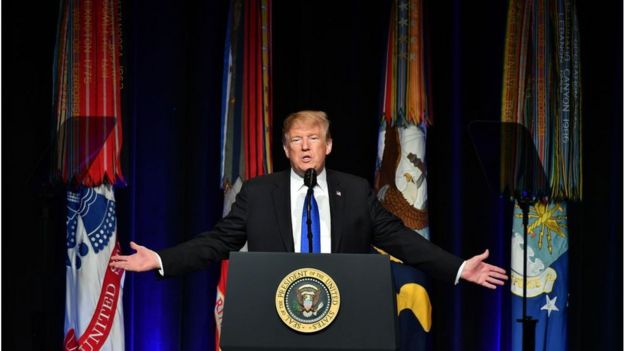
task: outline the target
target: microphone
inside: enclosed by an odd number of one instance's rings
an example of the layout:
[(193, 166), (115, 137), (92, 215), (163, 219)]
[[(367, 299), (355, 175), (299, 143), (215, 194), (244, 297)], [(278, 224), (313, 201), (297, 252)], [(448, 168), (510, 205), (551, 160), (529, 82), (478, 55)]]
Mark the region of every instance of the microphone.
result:
[(317, 174), (315, 168), (311, 168), (307, 170), (306, 171), (304, 175), (304, 183), (307, 187), (312, 188), (317, 185)]
[(307, 228), (307, 233), (308, 245), (309, 253), (313, 253), (313, 235), (312, 231), (311, 210), (311, 197), (313, 197), (313, 189), (317, 182), (317, 176), (315, 168), (307, 169), (304, 175), (304, 185), (308, 187), (308, 190), (306, 195), (306, 199), (305, 203), (307, 204), (306, 208), (307, 222), (306, 220)]

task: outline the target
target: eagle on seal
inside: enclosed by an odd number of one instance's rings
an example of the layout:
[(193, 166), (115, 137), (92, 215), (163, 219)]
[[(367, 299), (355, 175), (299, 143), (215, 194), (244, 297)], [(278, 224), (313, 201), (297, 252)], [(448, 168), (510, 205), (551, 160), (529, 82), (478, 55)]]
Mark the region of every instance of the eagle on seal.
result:
[(319, 309), (323, 308), (323, 302), (319, 303), (320, 297), (320, 292), (318, 288), (309, 284), (307, 284), (302, 286), (296, 290), (296, 295), (297, 301), (302, 311), (302, 314), (306, 317), (310, 317), (316, 315)]

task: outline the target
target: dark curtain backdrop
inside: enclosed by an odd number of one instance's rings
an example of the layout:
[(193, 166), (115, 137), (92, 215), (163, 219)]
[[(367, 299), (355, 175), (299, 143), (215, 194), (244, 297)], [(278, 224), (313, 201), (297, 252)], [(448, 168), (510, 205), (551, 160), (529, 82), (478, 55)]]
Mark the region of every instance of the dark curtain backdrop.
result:
[[(130, 240), (157, 249), (175, 244), (211, 227), (221, 216), (222, 196), (219, 187), (219, 130), (223, 51), (227, 10), (227, 1), (185, 2), (126, 1), (123, 6), (124, 56), (124, 168), (129, 186), (117, 190), (120, 239), (126, 251)], [(8, 350), (61, 349), (64, 295), (64, 211), (62, 186), (47, 181), (51, 128), (51, 73), (58, 7), (57, 3), (4, 2), (3, 6), (2, 65), (2, 347)], [(499, 120), (503, 46), (507, 5), (501, 1), (469, 2), (455, 1), (426, 3), (424, 12), (429, 39), (434, 121), (428, 136), (429, 196), (432, 241), (465, 258), (490, 247), (494, 263), (509, 267), (510, 250), (509, 203), (489, 194), (465, 128), (471, 120)], [(622, 3), (578, 2), (581, 36), (584, 106), (584, 201), (570, 206), (570, 304), (568, 328), (570, 350), (622, 349)], [(383, 56), (389, 1), (275, 1), (273, 9), (274, 146), (275, 170), (289, 166), (280, 145), (281, 122), (288, 113), (302, 109), (321, 109), (329, 112), (335, 144), (327, 166), (373, 179), (376, 149)], [(211, 316), (219, 267), (213, 267), (178, 279), (158, 280), (154, 274), (126, 274), (124, 293), (127, 350), (208, 350), (213, 344)], [(433, 309), (433, 344), (435, 350), (488, 350), (509, 348), (509, 287), (494, 292), (465, 284), (456, 287), (434, 282), (431, 294)]]
[[(213, 226), (220, 217), (222, 196), (219, 187), (219, 120), (223, 48), (228, 7), (225, 1), (183, 2), (128, 1), (124, 3), (124, 94), (128, 187), (119, 191), (120, 240), (126, 244), (131, 240), (154, 249), (159, 249), (179, 243)], [(207, 270), (176, 279), (159, 281), (154, 274), (128, 274), (124, 292), (127, 350), (202, 350), (214, 344), (213, 335), (207, 331), (214, 329), (212, 316), (215, 286), (218, 281), (219, 267), (216, 263)]]

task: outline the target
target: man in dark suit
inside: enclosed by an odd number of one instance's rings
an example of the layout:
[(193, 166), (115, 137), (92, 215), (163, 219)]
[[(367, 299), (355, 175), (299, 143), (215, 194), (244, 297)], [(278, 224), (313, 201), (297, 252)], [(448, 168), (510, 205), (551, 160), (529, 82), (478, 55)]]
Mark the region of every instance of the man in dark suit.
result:
[(292, 169), (251, 179), (243, 185), (229, 214), (216, 224), (213, 229), (177, 246), (156, 252), (134, 243), (130, 245), (137, 252), (129, 256), (121, 255), (112, 257), (111, 266), (131, 271), (159, 270), (162, 276), (173, 276), (206, 267), (210, 262), (227, 258), (229, 252), (238, 250), (247, 242), (250, 251), (280, 252), (307, 252), (307, 240), (301, 236), (302, 228), (301, 214), (304, 206), (306, 190), (303, 177), (307, 170), (314, 169), (318, 175), (317, 185), (313, 186), (314, 196), (318, 205), (320, 236), (317, 252), (332, 253), (367, 253), (375, 246), (436, 278), (457, 283), (460, 278), (492, 289), (503, 284), (507, 277), (503, 269), (483, 262), (488, 255), (488, 251), (464, 261), (430, 242), (403, 225), (400, 219), (386, 211), (377, 200), (367, 181), (356, 176), (325, 169), (325, 158), (332, 150), (332, 141), (329, 131), (329, 121), (323, 111), (302, 111), (290, 115), (284, 122), (283, 133), (283, 147)]

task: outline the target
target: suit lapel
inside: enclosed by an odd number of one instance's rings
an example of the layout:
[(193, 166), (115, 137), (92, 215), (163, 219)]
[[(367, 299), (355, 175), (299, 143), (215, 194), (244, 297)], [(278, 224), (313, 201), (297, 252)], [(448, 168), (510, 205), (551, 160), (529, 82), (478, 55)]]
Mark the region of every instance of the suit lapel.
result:
[(294, 252), (294, 246), (292, 230), (291, 215), (290, 188), (290, 171), (283, 171), (278, 174), (277, 182), (275, 184), (275, 188), (273, 192), (273, 198), (274, 208), (276, 212), (275, 215), (277, 219), (279, 232), (285, 248), (287, 252)]
[(330, 203), (331, 227), (331, 249), (332, 253), (339, 252), (340, 242), (342, 238), (342, 220), (344, 213), (344, 203), (342, 191), (338, 177), (331, 171), (326, 169), (327, 173), (328, 191)]

